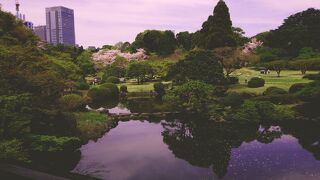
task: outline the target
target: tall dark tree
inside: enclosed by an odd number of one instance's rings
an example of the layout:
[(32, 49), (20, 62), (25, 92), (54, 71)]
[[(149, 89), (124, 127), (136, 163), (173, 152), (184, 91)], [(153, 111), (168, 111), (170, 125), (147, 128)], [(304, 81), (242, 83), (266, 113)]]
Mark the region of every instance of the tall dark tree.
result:
[(200, 32), (200, 39), (198, 43), (199, 47), (207, 49), (212, 49), (220, 47), (230, 46), (232, 47), (237, 45), (232, 27), (232, 22), (230, 18), (229, 9), (223, 0), (220, 0), (216, 6), (214, 10), (213, 15), (209, 16), (208, 20), (207, 21), (203, 23), (202, 28)]
[(192, 34), (191, 34), (187, 31), (183, 32), (181, 32), (176, 35), (177, 42), (180, 47), (186, 50), (190, 50), (193, 46), (192, 41)]

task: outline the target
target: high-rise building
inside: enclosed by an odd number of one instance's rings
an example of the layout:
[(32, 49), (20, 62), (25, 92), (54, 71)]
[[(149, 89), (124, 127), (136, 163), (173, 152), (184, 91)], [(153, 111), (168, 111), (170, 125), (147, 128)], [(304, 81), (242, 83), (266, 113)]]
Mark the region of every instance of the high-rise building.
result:
[(46, 26), (35, 26), (34, 29), (35, 34), (41, 39), (41, 41), (47, 42), (45, 41), (47, 41), (46, 38), (47, 38), (46, 33)]
[(46, 33), (47, 39), (46, 37), (47, 42), (54, 44), (60, 44), (75, 45), (75, 34), (74, 15), (74, 11), (71, 9), (65, 8), (67, 7), (57, 6), (59, 7), (54, 7), (46, 8)]

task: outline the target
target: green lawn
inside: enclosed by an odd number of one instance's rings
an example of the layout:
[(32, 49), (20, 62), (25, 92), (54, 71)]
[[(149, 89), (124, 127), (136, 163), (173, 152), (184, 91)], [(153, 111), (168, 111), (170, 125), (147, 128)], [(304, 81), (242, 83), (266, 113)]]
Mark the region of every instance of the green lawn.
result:
[[(275, 71), (271, 71), (271, 73), (266, 75), (262, 74), (258, 71), (253, 70), (248, 68), (243, 68), (239, 70), (237, 70), (232, 74), (238, 77), (239, 77), (240, 83), (241, 84), (234, 85), (230, 87), (229, 91), (232, 92), (236, 92), (241, 93), (246, 92), (250, 93), (261, 94), (269, 87), (274, 86), (287, 90), (291, 87), (290, 86), (296, 83), (307, 83), (312, 81), (305, 79), (302, 78), (303, 76), (300, 71), (286, 70), (282, 71), (281, 73), (281, 77), (277, 77), (277, 75)], [(245, 79), (249, 80), (253, 77), (260, 77), (264, 79), (265, 79), (266, 83), (264, 87), (258, 88), (248, 88), (245, 82)], [(318, 71), (309, 71), (308, 74), (313, 74), (318, 73)]]
[[(155, 82), (146, 82), (142, 84), (138, 85), (137, 82), (127, 82), (125, 83), (119, 84), (118, 87), (120, 87), (122, 85), (126, 85), (128, 89), (128, 91), (129, 93), (134, 92), (149, 92), (154, 90), (154, 87), (153, 86)], [(164, 82), (162, 83), (167, 84), (172, 83), (170, 82)]]

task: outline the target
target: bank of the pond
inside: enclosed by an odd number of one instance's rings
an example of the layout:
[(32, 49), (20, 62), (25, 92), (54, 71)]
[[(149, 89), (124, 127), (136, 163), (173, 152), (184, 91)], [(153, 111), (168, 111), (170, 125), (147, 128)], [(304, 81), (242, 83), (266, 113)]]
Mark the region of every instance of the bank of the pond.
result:
[(77, 121), (77, 125), (79, 132), (79, 138), (83, 141), (81, 142), (86, 142), (89, 140), (93, 140), (97, 139), (107, 132), (110, 129), (116, 126), (117, 125), (117, 121), (116, 121), (111, 117), (104, 113), (102, 113), (94, 111), (90, 111), (86, 112), (78, 112), (74, 113), (75, 116)]

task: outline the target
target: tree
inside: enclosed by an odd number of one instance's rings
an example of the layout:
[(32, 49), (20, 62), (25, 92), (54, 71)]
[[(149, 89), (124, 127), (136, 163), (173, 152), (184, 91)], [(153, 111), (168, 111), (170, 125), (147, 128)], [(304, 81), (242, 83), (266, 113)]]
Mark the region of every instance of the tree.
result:
[(310, 69), (316, 62), (320, 62), (319, 60), (314, 61), (316, 60), (306, 59), (301, 59), (303, 60), (298, 60), (290, 62), (289, 65), (291, 68), (300, 70), (303, 76), (304, 75), (305, 75), (308, 70), (310, 70)]
[(200, 38), (198, 42), (199, 47), (201, 47), (207, 49), (212, 49), (220, 47), (224, 47), (228, 46), (233, 47), (237, 45), (237, 43), (234, 37), (234, 33), (232, 27), (232, 22), (230, 18), (229, 10), (227, 6), (223, 0), (220, 0), (216, 6), (214, 10), (213, 15), (209, 16), (208, 20), (207, 21), (203, 23), (202, 28), (200, 31)]
[(147, 30), (143, 32), (138, 34), (135, 40), (130, 47), (131, 51), (136, 51), (136, 49), (142, 48), (146, 50), (149, 53), (155, 53), (158, 55), (165, 56), (173, 53), (176, 48), (177, 43), (175, 37), (174, 33), (171, 31), (170, 31)]
[(202, 50), (194, 50), (189, 53), (185, 59), (178, 62), (170, 67), (167, 77), (170, 79), (179, 80), (179, 81), (198, 80), (210, 84), (214, 85), (222, 83), (224, 79), (223, 68), (222, 64), (219, 58), (210, 51)]
[(192, 39), (192, 34), (191, 34), (187, 31), (183, 32), (181, 32), (176, 35), (177, 42), (178, 46), (179, 46), (188, 51), (192, 49), (193, 48)]
[(222, 64), (225, 71), (226, 77), (229, 78), (231, 73), (235, 71), (236, 69), (240, 69), (243, 65), (243, 57), (241, 56), (241, 52), (239, 49), (230, 47), (226, 47), (222, 48), (216, 48), (214, 51), (215, 54), (221, 59), (222, 59)]
[(163, 83), (159, 82), (157, 83), (155, 83), (154, 86), (154, 90), (157, 94), (160, 98), (161, 97), (164, 96), (166, 92), (165, 87), (165, 85)]
[(127, 71), (127, 76), (131, 78), (136, 78), (138, 83), (138, 84), (142, 84), (147, 76), (149, 75), (150, 77), (153, 73), (153, 70), (151, 66), (148, 64), (144, 62), (136, 62), (129, 64)]
[(280, 74), (283, 69), (287, 68), (288, 62), (283, 60), (277, 60), (279, 61), (274, 61), (270, 62), (267, 64), (268, 68), (272, 69), (272, 70), (276, 71), (278, 77), (280, 77)]
[(320, 35), (320, 10), (312, 8), (305, 11), (297, 13), (287, 18), (281, 26), (277, 29), (272, 31), (267, 37), (266, 45), (275, 48), (280, 48), (286, 50), (287, 54), (291, 57), (295, 57), (299, 55), (300, 50), (305, 47), (309, 47), (319, 51), (320, 45), (319, 43), (320, 39), (319, 33)]
[(82, 71), (83, 76), (90, 75), (94, 75), (92, 74), (96, 73), (96, 70), (93, 62), (91, 53), (87, 51), (85, 51), (81, 53), (82, 54), (77, 57), (76, 65), (77, 64), (79, 66)]

